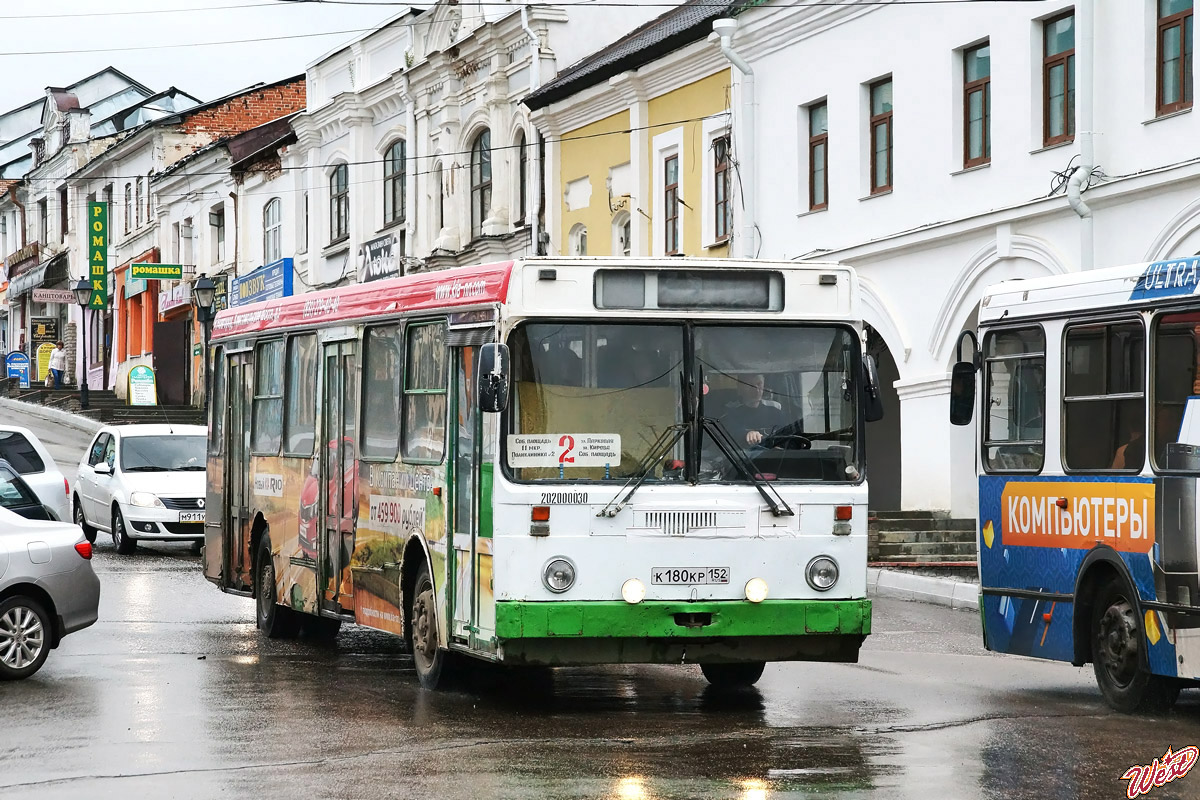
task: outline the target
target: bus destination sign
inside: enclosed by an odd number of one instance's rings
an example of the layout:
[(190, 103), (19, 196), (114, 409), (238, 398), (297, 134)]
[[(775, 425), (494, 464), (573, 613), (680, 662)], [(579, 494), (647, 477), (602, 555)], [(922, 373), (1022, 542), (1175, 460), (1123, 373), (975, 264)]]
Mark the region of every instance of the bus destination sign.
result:
[(508, 436), (508, 463), (511, 468), (536, 467), (551, 467), (578, 468), (616, 466), (621, 463), (621, 438), (619, 434), (576, 433), (572, 434), (520, 434)]

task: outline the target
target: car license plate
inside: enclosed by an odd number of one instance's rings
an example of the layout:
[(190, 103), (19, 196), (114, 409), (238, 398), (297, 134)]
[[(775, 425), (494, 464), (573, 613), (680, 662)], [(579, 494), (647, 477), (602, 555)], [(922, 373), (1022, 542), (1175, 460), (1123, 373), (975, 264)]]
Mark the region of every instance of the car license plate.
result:
[(653, 568), (651, 576), (653, 585), (685, 585), (708, 584), (729, 584), (729, 567), (708, 567), (706, 568)]
[(182, 523), (189, 522), (204, 522), (205, 518), (205, 512), (201, 511), (197, 511), (195, 512), (180, 512), (178, 521)]

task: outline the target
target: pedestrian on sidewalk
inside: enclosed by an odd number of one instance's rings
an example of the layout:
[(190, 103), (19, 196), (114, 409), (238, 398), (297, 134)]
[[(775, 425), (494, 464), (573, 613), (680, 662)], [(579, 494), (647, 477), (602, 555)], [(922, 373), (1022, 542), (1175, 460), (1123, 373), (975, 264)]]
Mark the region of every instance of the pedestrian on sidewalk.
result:
[(66, 367), (66, 354), (63, 341), (56, 342), (56, 348), (51, 354), (49, 361), (49, 368), (52, 374), (54, 381), (54, 389), (61, 389), (63, 377)]

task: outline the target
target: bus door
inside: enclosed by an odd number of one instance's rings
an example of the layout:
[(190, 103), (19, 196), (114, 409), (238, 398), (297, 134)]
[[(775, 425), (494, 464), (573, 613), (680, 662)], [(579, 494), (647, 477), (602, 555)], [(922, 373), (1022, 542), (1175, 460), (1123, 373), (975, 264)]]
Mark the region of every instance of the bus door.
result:
[(224, 448), (227, 455), (224, 484), (226, 488), (223, 517), (227, 524), (225, 540), (229, 549), (223, 561), (228, 565), (228, 583), (235, 588), (249, 588), (252, 584), (252, 555), (250, 551), (251, 522), (250, 511), (249, 452), (251, 433), (251, 409), (253, 400), (254, 380), (253, 360), (250, 352), (231, 354), (227, 360), (227, 382), (229, 415)]
[(479, 347), (470, 345), (454, 349), (456, 409), (452, 418), (455, 425), (453, 475), (453, 541), (450, 570), (454, 582), (450, 596), (453, 638), (467, 643), (474, 650), (495, 651), (495, 612), (492, 574), (490, 469), (485, 479), (483, 464), (485, 459), (485, 431), (491, 431), (496, 423), (495, 415), (482, 415), (477, 408), (475, 371)]
[(324, 343), (322, 378), (322, 427), (324, 443), (320, 448), (321, 523), (318, 559), (322, 609), (338, 613), (353, 613), (352, 584), (349, 567), (353, 551), (358, 506), (356, 440), (356, 423), (358, 411), (356, 368), (356, 343), (352, 341)]

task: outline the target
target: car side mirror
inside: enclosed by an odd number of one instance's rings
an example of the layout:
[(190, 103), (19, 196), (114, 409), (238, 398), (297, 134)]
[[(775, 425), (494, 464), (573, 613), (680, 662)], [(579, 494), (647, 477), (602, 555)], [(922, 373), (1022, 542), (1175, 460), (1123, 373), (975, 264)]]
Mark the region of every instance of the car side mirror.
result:
[(95, 473), (101, 475), (107, 475), (112, 473), (112, 468), (105, 462), (101, 462), (96, 464), (94, 468)]
[(480, 352), (478, 374), (478, 404), (481, 411), (491, 413), (503, 412), (507, 406), (510, 386), (510, 354), (508, 346), (501, 343), (489, 343), (483, 345)]
[(970, 362), (957, 362), (952, 369), (950, 400), (950, 420), (953, 425), (960, 426), (969, 424), (972, 420), (975, 401), (976, 380), (975, 375), (976, 369), (974, 364)]
[(866, 422), (873, 422), (881, 420), (884, 416), (884, 411), (878, 372), (875, 360), (872, 355), (865, 355), (863, 362), (864, 410)]

